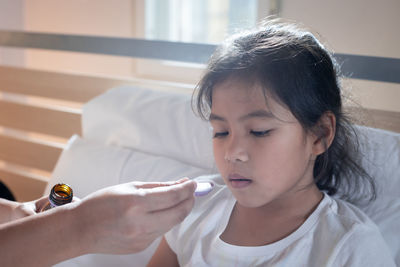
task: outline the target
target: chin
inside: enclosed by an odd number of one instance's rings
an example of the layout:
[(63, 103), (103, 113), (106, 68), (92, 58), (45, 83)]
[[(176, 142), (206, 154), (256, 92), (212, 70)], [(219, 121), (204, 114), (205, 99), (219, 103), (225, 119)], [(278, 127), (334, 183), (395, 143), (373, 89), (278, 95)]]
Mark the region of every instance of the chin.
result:
[(239, 204), (244, 207), (249, 208), (257, 208), (262, 206), (266, 204), (266, 203), (259, 200), (246, 198), (242, 197), (237, 197), (235, 196), (236, 199)]

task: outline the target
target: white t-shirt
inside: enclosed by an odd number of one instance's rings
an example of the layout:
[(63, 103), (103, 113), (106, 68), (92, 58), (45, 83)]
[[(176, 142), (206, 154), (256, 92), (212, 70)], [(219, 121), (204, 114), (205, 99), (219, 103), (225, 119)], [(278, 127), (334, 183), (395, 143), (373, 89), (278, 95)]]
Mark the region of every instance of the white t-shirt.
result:
[(215, 185), (213, 191), (206, 196), (196, 198), (196, 202), (192, 212), (183, 222), (172, 229), (165, 237), (171, 249), (176, 253), (180, 266), (310, 266), (395, 266), (392, 256), (376, 225), (361, 211), (356, 207), (344, 201), (332, 198), (326, 194), (316, 209), (298, 229), (288, 236), (276, 242), (263, 246), (238, 246), (229, 244), (221, 240), (220, 236), (225, 229), (236, 201), (230, 191), (219, 176), (203, 176), (195, 180), (212, 180)]

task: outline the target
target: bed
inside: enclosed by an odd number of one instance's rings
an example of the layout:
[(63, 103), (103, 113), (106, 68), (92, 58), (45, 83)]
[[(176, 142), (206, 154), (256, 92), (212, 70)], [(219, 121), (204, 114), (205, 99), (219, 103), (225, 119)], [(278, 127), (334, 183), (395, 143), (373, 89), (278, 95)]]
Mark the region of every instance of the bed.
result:
[[(163, 181), (186, 176), (193, 178), (200, 175), (216, 172), (210, 144), (211, 134), (208, 124), (193, 115), (190, 104), (192, 84), (182, 84), (134, 78), (123, 78), (34, 70), (15, 67), (0, 66), (0, 144), (0, 177), (20, 201), (28, 201), (48, 193), (50, 187), (59, 181), (72, 185), (75, 195), (82, 197), (100, 188), (133, 180), (154, 181)], [(366, 123), (356, 127), (361, 137), (362, 151), (364, 155), (363, 164), (378, 181), (378, 199), (370, 205), (361, 207), (378, 225), (396, 260), (400, 266), (400, 236), (397, 230), (400, 218), (400, 113), (378, 110), (365, 110)], [(140, 253), (129, 255), (86, 255), (58, 264), (60, 266), (144, 266), (160, 240), (156, 240), (148, 249)], [(352, 113), (359, 113), (361, 109), (351, 108)]]
[[(9, 67), (0, 67), (0, 83), (2, 87), (0, 104), (3, 114), (9, 115), (1, 117), (0, 143), (1, 147), (0, 172), (2, 178), (21, 201), (33, 199), (47, 193), (52, 185), (58, 182), (70, 183), (79, 198), (103, 187), (134, 180), (153, 181), (163, 181), (184, 176), (192, 178), (209, 173), (215, 173), (210, 142), (211, 134), (208, 124), (192, 114), (190, 85), (160, 82), (138, 79), (118, 79), (110, 77), (85, 76), (80, 74), (46, 72)], [(368, 110), (370, 125), (357, 127), (361, 137), (362, 150), (365, 155), (363, 163), (378, 182), (379, 195), (377, 200), (369, 206), (361, 207), (379, 226), (398, 264), (400, 264), (400, 237), (397, 230), (400, 219), (400, 139), (398, 117), (396, 113), (375, 112)], [(157, 239), (148, 249), (141, 253), (121, 256), (107, 255), (86, 255), (59, 264), (59, 266), (144, 266), (158, 244)]]
[[(196, 117), (191, 111), (191, 97), (189, 93), (163, 91), (135, 86), (120, 86), (107, 91), (83, 105), (82, 120), (82, 136), (73, 136), (59, 158), (46, 190), (49, 191), (51, 185), (58, 182), (66, 182), (72, 186), (79, 197), (83, 197), (88, 194), (103, 187), (134, 180), (163, 181), (184, 176), (193, 177), (216, 172), (211, 149), (211, 132), (208, 124)], [(400, 219), (400, 171), (400, 133), (363, 126), (356, 127), (361, 139), (361, 149), (364, 156), (362, 163), (377, 181), (379, 195), (376, 201), (366, 206), (360, 206), (379, 226), (398, 263), (400, 262), (400, 239), (397, 230)], [(144, 266), (153, 252), (159, 240), (142, 253), (122, 256), (104, 255), (87, 255), (59, 264), (59, 266), (107, 266), (114, 264), (121, 266)]]

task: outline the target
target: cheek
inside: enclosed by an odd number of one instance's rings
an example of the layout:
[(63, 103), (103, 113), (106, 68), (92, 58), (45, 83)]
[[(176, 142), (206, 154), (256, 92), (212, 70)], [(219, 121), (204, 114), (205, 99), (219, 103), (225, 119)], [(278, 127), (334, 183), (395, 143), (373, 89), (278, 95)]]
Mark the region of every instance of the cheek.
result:
[(213, 152), (216, 165), (220, 172), (222, 171), (222, 166), (224, 165), (225, 161), (224, 156), (225, 158), (223, 146), (218, 141), (214, 140), (213, 141)]
[(282, 132), (282, 134), (273, 139), (271, 138), (268, 143), (258, 146), (254, 159), (257, 159), (257, 165), (260, 170), (273, 176), (280, 176), (284, 173), (289, 175), (302, 170), (308, 162), (307, 157), (307, 146), (305, 143), (304, 139), (297, 136), (292, 136), (289, 133), (284, 139), (285, 135)]

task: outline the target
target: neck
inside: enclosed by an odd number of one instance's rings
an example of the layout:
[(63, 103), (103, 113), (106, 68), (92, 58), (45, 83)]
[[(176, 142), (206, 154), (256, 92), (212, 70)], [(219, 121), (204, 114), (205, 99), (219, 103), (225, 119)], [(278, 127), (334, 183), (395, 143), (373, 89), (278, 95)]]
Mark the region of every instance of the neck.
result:
[(269, 221), (272, 218), (298, 218), (300, 217), (306, 219), (314, 210), (322, 199), (323, 195), (319, 190), (315, 184), (295, 192), (291, 192), (290, 195), (286, 195), (279, 198), (265, 205), (259, 207), (253, 208), (246, 207), (236, 203), (235, 210), (240, 214), (243, 219), (249, 220), (253, 220), (253, 217), (259, 217), (260, 219), (263, 217), (268, 218)]
[(258, 246), (272, 243), (284, 238), (292, 233), (300, 227), (316, 208), (322, 199), (323, 195), (314, 184), (308, 188), (293, 192), (289, 195), (275, 200), (263, 206), (255, 208), (244, 207), (237, 202), (233, 210), (227, 226), (221, 237), (221, 239), (231, 244), (246, 246)]

